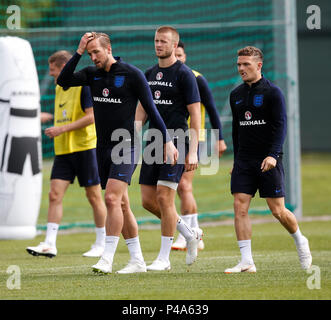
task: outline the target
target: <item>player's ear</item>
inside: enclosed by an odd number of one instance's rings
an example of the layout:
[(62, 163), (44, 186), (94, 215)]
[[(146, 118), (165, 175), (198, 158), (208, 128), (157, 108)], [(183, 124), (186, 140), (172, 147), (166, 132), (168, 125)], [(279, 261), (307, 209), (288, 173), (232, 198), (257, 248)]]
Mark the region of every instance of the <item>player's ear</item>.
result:
[(112, 52), (111, 45), (107, 45), (107, 49), (106, 50), (108, 54), (111, 54)]
[(258, 63), (258, 70), (261, 71), (263, 64), (262, 60), (261, 62), (260, 60)]

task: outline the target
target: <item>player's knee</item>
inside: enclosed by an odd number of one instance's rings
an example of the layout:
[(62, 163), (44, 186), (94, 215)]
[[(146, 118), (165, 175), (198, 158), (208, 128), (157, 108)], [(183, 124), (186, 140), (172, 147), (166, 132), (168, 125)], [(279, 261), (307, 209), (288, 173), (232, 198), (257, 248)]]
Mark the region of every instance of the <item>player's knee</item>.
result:
[(276, 207), (278, 208), (273, 208), (272, 210), (272, 214), (276, 219), (281, 221), (284, 215), (284, 210), (281, 209), (283, 208)]
[(105, 203), (107, 208), (112, 208), (121, 205), (121, 201), (119, 197), (115, 194), (111, 193), (105, 195)]
[(191, 193), (192, 191), (192, 184), (189, 183), (185, 180), (181, 180), (179, 184), (178, 185), (177, 191), (180, 197), (188, 193)]
[(158, 205), (162, 208), (162, 207), (169, 206), (169, 198), (166, 194), (162, 193), (158, 193), (157, 196), (157, 201)]
[(239, 199), (235, 199), (234, 204), (234, 206), (235, 218), (239, 218), (238, 219), (247, 217), (248, 216), (248, 212), (246, 204), (245, 204)]
[(86, 191), (86, 196), (88, 200), (91, 205), (95, 205), (99, 203), (100, 201), (101, 200), (102, 200), (100, 195), (96, 192), (92, 191)]
[(52, 202), (60, 202), (62, 201), (62, 197), (61, 193), (54, 189), (52, 189), (51, 191), (50, 189), (49, 196), (49, 201)]

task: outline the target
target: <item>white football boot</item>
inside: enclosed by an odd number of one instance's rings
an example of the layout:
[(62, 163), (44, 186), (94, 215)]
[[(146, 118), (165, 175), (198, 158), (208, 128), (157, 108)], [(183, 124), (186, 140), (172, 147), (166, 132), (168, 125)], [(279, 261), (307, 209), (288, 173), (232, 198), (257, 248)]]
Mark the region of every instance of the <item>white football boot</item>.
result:
[(92, 268), (93, 272), (97, 273), (106, 274), (112, 273), (112, 262), (106, 258), (102, 256), (97, 263), (98, 264), (93, 265)]
[(104, 251), (104, 246), (99, 245), (95, 244), (93, 244), (90, 250), (84, 253), (83, 254), (84, 257), (101, 257)]
[[(187, 251), (186, 242), (185, 238), (178, 236), (177, 240), (174, 242), (171, 248), (172, 250)], [(202, 239), (199, 241), (198, 248), (199, 251), (204, 250), (205, 247), (204, 242)]]
[(172, 269), (169, 261), (159, 260), (161, 259), (156, 259), (151, 265), (147, 266), (147, 271), (164, 271)]
[(128, 264), (122, 269), (116, 272), (116, 273), (121, 274), (126, 274), (135, 273), (146, 272), (147, 270), (145, 262), (137, 261), (138, 260), (132, 261), (130, 260)]
[(28, 253), (34, 256), (45, 256), (51, 258), (55, 257), (57, 254), (57, 250), (55, 246), (51, 246), (47, 243), (45, 242), (41, 242), (38, 246), (32, 247), (27, 247), (26, 249)]
[(312, 258), (309, 246), (309, 243), (307, 238), (303, 236), (302, 238), (303, 238), (301, 242), (297, 245), (297, 250), (300, 262), (302, 269), (306, 270), (310, 268), (312, 264)]
[(178, 250), (185, 251), (186, 249), (186, 241), (184, 237), (180, 234), (179, 234), (176, 241), (173, 243), (171, 249), (174, 250)]
[(240, 262), (234, 267), (232, 268), (228, 268), (223, 272), (227, 274), (236, 273), (246, 272), (249, 273), (256, 273), (256, 268), (254, 263), (252, 264), (248, 264)]
[(203, 234), (203, 231), (199, 228), (192, 228), (192, 230), (194, 233), (194, 237), (189, 241), (187, 241), (187, 245), (186, 264), (189, 265), (190, 265), (194, 263), (197, 257), (198, 253), (198, 247), (199, 243), (202, 238)]
[(201, 238), (198, 245), (198, 249), (199, 251), (204, 250), (205, 246), (203, 241)]

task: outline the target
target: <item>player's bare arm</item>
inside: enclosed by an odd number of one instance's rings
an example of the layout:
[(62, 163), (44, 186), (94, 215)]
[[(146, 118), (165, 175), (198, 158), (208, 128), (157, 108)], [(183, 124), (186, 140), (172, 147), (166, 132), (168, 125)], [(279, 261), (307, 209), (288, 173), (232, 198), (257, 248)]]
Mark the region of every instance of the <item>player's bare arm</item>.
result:
[(92, 107), (84, 109), (86, 114), (83, 117), (71, 123), (61, 126), (56, 126), (50, 127), (45, 129), (45, 133), (49, 138), (53, 138), (62, 134), (66, 132), (77, 130), (85, 127), (89, 125), (94, 123), (94, 118), (93, 109)]
[(189, 151), (186, 157), (185, 162), (185, 171), (191, 171), (197, 169), (198, 165), (198, 158), (197, 154), (198, 148), (198, 139), (201, 121), (200, 102), (196, 102), (187, 106), (187, 108), (189, 112), (191, 121), (190, 124), (190, 142)]
[(135, 120), (135, 127), (138, 133), (139, 132), (140, 132), (145, 123), (146, 123), (148, 116), (145, 110), (140, 102), (139, 101), (137, 108), (136, 107)]
[[(177, 164), (176, 163), (178, 159), (178, 151), (171, 140), (166, 143), (165, 142), (164, 155), (164, 162), (167, 162), (168, 158), (171, 164), (172, 165)], [(140, 132), (147, 119), (148, 116), (141, 103), (139, 102), (136, 110), (135, 119), (135, 127), (138, 133), (139, 132)]]

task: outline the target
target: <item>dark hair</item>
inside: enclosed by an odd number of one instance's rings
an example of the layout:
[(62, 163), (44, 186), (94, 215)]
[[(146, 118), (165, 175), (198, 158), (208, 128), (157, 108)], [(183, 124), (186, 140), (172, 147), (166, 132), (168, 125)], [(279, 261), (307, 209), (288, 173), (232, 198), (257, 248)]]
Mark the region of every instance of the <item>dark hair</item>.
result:
[(185, 47), (184, 43), (180, 40), (179, 39), (178, 46), (176, 47), (181, 47), (185, 52)]
[(263, 61), (263, 54), (261, 50), (253, 46), (247, 46), (243, 48), (238, 50), (238, 56), (252, 56), (256, 57), (262, 61)]

